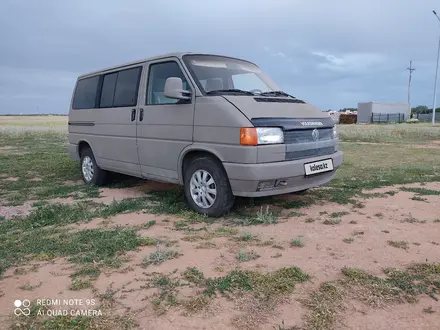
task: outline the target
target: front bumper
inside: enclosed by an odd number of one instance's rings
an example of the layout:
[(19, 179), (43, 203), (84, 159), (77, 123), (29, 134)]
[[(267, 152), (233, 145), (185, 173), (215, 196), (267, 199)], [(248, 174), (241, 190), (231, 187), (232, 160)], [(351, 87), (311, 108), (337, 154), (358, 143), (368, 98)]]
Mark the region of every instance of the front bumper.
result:
[[(338, 167), (343, 163), (343, 151), (338, 151), (330, 155), (291, 161), (277, 162), (271, 163), (249, 164), (223, 163), (229, 179), (234, 196), (257, 197), (284, 194), (311, 188), (323, 185), (332, 180)], [(333, 171), (307, 176), (305, 174), (304, 164), (317, 161), (326, 159), (333, 159)], [(283, 185), (275, 186), (269, 189), (262, 189), (258, 191), (258, 186), (261, 181), (269, 181), (272, 180), (278, 180), (283, 181)]]

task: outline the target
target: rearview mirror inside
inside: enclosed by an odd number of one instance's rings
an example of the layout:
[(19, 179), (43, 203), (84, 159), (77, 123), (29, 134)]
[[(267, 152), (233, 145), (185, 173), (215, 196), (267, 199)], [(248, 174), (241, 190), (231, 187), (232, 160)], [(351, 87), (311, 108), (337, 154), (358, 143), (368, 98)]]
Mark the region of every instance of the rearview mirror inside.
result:
[(166, 79), (164, 90), (164, 96), (169, 98), (176, 99), (189, 100), (190, 98), (191, 92), (187, 90), (183, 90), (183, 83), (181, 78), (177, 77), (170, 77)]

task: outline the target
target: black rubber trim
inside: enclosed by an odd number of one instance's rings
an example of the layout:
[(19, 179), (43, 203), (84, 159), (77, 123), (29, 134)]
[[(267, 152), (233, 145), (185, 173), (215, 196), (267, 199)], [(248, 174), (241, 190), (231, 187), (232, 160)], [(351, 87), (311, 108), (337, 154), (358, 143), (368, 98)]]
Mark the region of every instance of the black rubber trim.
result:
[(93, 122), (70, 122), (69, 120), (68, 125), (71, 126), (95, 126), (95, 123)]
[(295, 103), (304, 104), (307, 102), (303, 102), (305, 101), (299, 99), (279, 98), (260, 97), (256, 97), (253, 99), (257, 102), (276, 103)]

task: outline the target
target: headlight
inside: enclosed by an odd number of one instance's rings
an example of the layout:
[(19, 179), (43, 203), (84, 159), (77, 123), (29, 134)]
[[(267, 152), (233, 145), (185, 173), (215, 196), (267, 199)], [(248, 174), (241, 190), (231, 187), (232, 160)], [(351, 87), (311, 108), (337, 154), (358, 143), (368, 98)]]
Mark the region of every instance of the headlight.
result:
[(251, 146), (273, 144), (279, 144), (284, 143), (284, 136), (283, 132), (281, 128), (273, 127), (260, 127), (256, 128), (252, 127), (251, 128), (243, 127), (240, 130), (240, 145), (246, 145)]
[(284, 143), (284, 136), (283, 132), (281, 128), (275, 128), (259, 127), (255, 129), (257, 130), (258, 144), (279, 144)]
[(338, 131), (336, 126), (337, 125), (333, 126), (333, 138), (336, 139), (338, 138)]

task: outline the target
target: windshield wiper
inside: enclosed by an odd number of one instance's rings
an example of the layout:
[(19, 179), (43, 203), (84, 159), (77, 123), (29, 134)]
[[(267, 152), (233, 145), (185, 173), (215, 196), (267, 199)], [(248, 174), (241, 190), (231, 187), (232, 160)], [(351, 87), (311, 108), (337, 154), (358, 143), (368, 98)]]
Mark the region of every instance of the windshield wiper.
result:
[(295, 98), (297, 98), (293, 96), (282, 91), (270, 91), (266, 92), (263, 92), (258, 95), (265, 96), (282, 96)]
[(218, 94), (225, 93), (234, 93), (244, 95), (255, 96), (255, 94), (251, 92), (239, 89), (223, 89), (219, 90), (213, 90), (205, 93), (208, 95)]

